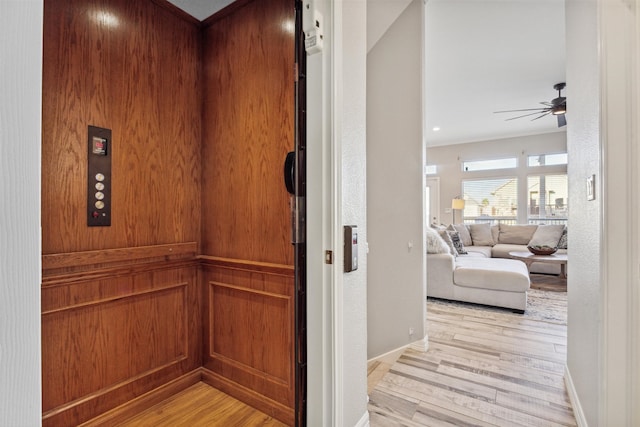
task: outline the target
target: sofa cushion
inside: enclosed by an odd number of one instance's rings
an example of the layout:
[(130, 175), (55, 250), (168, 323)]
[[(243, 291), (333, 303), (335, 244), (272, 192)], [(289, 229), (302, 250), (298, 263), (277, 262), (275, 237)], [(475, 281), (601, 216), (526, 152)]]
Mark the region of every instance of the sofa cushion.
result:
[(495, 224), (497, 225), (492, 225), (491, 228), (492, 237), (494, 244), (498, 243), (499, 237), (499, 225)]
[(461, 240), (464, 246), (470, 246), (473, 244), (471, 236), (467, 227), (463, 224), (450, 224), (447, 230), (458, 231)]
[(567, 228), (565, 227), (562, 234), (557, 247), (560, 249), (567, 249), (568, 247), (568, 235)]
[(446, 229), (438, 229), (437, 231), (440, 236), (445, 243), (446, 243), (449, 248), (449, 252), (451, 255), (458, 256), (457, 251)]
[(467, 254), (467, 252), (462, 241), (458, 231), (452, 231), (448, 229), (446, 231), (450, 238), (456, 251), (459, 255)]
[(489, 223), (473, 224), (469, 225), (469, 230), (474, 247), (475, 246), (493, 246), (495, 242), (494, 242), (491, 230), (491, 227)]
[(492, 249), (492, 258), (511, 258), (508, 252), (514, 252), (518, 251), (523, 252), (528, 252), (526, 245), (504, 244), (496, 244)]
[(450, 249), (444, 240), (440, 236), (438, 232), (434, 229), (427, 227), (426, 231), (427, 253), (431, 254), (446, 253), (450, 253)]
[(528, 244), (530, 246), (546, 246), (556, 248), (565, 228), (565, 225), (539, 225)]
[(500, 224), (498, 243), (514, 244), (527, 245), (538, 227), (537, 225), (512, 225)]
[(473, 255), (476, 256), (482, 256), (486, 258), (491, 258), (492, 256), (492, 247), (490, 246), (477, 246), (473, 245), (475, 246), (464, 247), (467, 251), (469, 256)]
[(524, 263), (519, 261), (506, 259), (488, 259), (477, 257), (460, 257), (456, 261), (456, 265), (453, 274), (454, 282), (457, 286), (515, 292), (526, 292), (529, 288), (530, 283), (528, 271)]

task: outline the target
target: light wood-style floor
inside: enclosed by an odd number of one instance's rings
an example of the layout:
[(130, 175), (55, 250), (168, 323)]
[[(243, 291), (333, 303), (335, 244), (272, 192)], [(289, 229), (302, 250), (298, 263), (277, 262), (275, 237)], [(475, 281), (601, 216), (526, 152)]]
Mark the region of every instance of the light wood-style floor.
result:
[[(576, 426), (563, 379), (563, 373), (566, 355), (566, 325), (529, 320), (524, 316), (506, 311), (485, 310), (472, 306), (451, 306), (427, 303), (429, 352), (405, 350), (398, 360), (372, 361), (368, 367), (370, 425), (374, 427), (401, 426), (415, 427), (420, 426)], [(121, 424), (125, 427), (140, 426), (213, 426), (237, 427), (244, 426), (285, 426), (278, 421), (203, 383), (199, 383)]]
[(124, 427), (163, 427), (244, 427), (259, 426), (282, 427), (286, 425), (269, 416), (201, 382), (181, 392), (145, 411), (119, 426)]
[(527, 319), (523, 316), (506, 311), (497, 312), (471, 306), (450, 306), (427, 303), (429, 350), (425, 352), (406, 350), (395, 363), (371, 362), (369, 368), (369, 400), (370, 423), (372, 427), (403, 426), (576, 426), (563, 379), (564, 366), (566, 357), (566, 326)]

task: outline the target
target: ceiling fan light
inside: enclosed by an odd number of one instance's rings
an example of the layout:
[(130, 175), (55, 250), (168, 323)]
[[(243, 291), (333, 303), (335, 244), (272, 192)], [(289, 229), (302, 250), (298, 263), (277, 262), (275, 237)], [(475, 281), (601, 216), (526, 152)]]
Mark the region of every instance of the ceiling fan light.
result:
[(561, 115), (566, 113), (566, 106), (558, 106), (552, 108), (552, 114), (555, 115)]

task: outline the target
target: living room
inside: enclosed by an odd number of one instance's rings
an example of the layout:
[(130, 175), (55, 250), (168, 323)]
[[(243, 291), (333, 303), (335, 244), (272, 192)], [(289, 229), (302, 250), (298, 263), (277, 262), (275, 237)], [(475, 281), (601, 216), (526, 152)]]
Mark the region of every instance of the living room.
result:
[[(566, 78), (570, 101), (566, 140), (547, 141), (551, 136), (538, 137), (526, 136), (527, 143), (512, 140), (485, 142), (462, 144), (449, 149), (427, 148), (426, 165), (436, 165), (441, 187), (437, 222), (447, 224), (452, 222), (451, 202), (454, 197), (463, 196), (461, 161), (485, 160), (516, 156), (520, 165), (526, 164), (529, 155), (568, 152), (569, 220), (574, 248), (581, 248), (569, 268), (569, 329), (566, 379), (573, 382), (584, 413), (576, 415), (579, 425), (594, 424), (599, 417), (614, 416), (612, 411), (603, 412), (605, 405), (613, 405), (613, 401), (605, 398), (604, 384), (613, 384), (615, 378), (622, 378), (621, 365), (615, 366), (601, 358), (606, 354), (609, 361), (614, 354), (629, 363), (630, 349), (638, 347), (635, 339), (630, 347), (622, 343), (622, 335), (629, 336), (628, 310), (624, 308), (632, 299), (637, 305), (628, 277), (624, 275), (631, 259), (614, 245), (613, 233), (626, 242), (628, 238), (618, 231), (613, 219), (631, 210), (628, 199), (618, 192), (634, 181), (624, 159), (630, 157), (629, 143), (614, 147), (610, 134), (620, 132), (621, 141), (625, 140), (627, 125), (623, 103), (608, 104), (612, 111), (598, 107), (600, 84), (617, 85), (630, 84), (629, 75), (624, 74), (620, 83), (612, 83), (614, 75), (627, 60), (622, 52), (626, 47), (607, 38), (606, 49), (622, 61), (617, 66), (607, 60), (599, 69), (595, 47), (598, 36), (590, 28), (595, 28), (595, 18), (599, 12), (607, 19), (622, 19), (606, 8), (596, 13), (595, 9), (566, 2)], [(421, 203), (403, 195), (412, 183), (404, 179), (405, 171), (396, 170), (393, 183), (389, 183), (386, 198), (396, 204), (386, 208), (381, 201), (386, 197), (375, 194), (393, 169), (393, 164), (407, 150), (411, 124), (410, 119), (399, 119), (391, 112), (403, 105), (392, 94), (404, 90), (406, 110), (419, 109), (408, 86), (419, 84), (419, 79), (407, 74), (409, 60), (399, 60), (409, 38), (420, 30), (411, 29), (406, 16), (399, 28), (393, 27), (388, 31), (383, 44), (379, 44), (368, 54), (368, 85), (377, 89), (368, 93), (375, 114), (373, 122), (394, 123), (396, 133), (380, 134), (384, 126), (369, 122), (368, 171), (381, 170), (379, 178), (370, 177), (368, 199), (370, 247), (369, 264), (369, 306), (377, 310), (369, 318), (369, 355), (384, 354), (381, 335), (387, 334), (389, 344), (389, 329), (408, 330), (419, 316), (419, 307), (413, 305), (418, 290), (405, 282), (419, 280), (418, 260), (411, 259), (412, 241), (407, 242), (411, 224), (397, 208), (410, 209)], [(385, 56), (394, 59), (396, 69), (403, 69), (403, 82), (392, 82), (392, 88), (382, 88), (379, 67)], [(537, 95), (532, 106), (530, 101), (498, 106), (491, 110), (535, 108), (537, 102), (549, 101), (557, 95), (553, 90), (554, 80), (547, 83), (548, 96)], [(466, 104), (457, 100), (453, 109), (442, 107), (461, 128), (469, 123), (459, 116)], [(527, 196), (525, 191), (520, 196), (519, 222), (526, 222)], [(403, 336), (406, 345), (426, 347), (421, 335)], [(619, 414), (630, 410), (630, 396), (619, 393)], [(402, 271), (393, 273), (377, 267), (385, 260), (402, 267)], [(591, 181), (595, 174), (595, 200), (589, 200), (587, 183)], [(601, 345), (603, 338), (610, 334), (609, 346), (621, 345), (618, 352)], [(389, 102), (386, 115), (376, 110), (375, 103)], [(458, 21), (443, 21), (442, 25), (452, 25), (457, 32), (465, 25)], [(459, 87), (444, 85), (441, 90), (453, 96)], [(618, 259), (622, 268), (606, 268), (607, 262)], [(391, 220), (395, 227), (382, 231), (382, 223)], [(496, 176), (495, 172), (476, 172), (476, 176)], [(432, 159), (440, 155), (447, 160), (442, 165)], [(435, 124), (424, 128), (426, 140)], [(469, 49), (465, 53), (477, 60), (476, 51)], [(468, 81), (459, 78), (458, 83), (465, 90)], [(615, 210), (608, 200), (615, 200), (621, 205)], [(399, 347), (398, 341), (394, 341), (385, 351)], [(419, 156), (419, 147), (411, 149), (412, 156)], [(604, 178), (615, 170), (616, 180)], [(622, 330), (613, 329), (613, 318)], [(512, 170), (501, 175), (521, 174)], [(605, 220), (602, 213), (605, 209), (610, 211)], [(554, 172), (562, 172), (562, 167), (554, 167)], [(623, 223), (628, 224), (629, 217), (623, 216)], [(614, 157), (602, 158), (604, 152)], [(604, 328), (602, 320), (612, 327)], [(609, 123), (599, 128), (596, 123)], [(462, 212), (456, 211), (458, 222)], [(385, 300), (386, 306), (375, 302)]]

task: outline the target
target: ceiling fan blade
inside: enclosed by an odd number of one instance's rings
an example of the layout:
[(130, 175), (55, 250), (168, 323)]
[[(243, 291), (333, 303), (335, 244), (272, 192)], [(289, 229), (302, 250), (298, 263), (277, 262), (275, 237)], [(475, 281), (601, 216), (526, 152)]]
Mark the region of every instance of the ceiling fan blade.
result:
[(562, 115), (557, 115), (558, 128), (559, 127), (561, 127), (566, 126), (567, 122), (566, 123), (566, 118), (564, 114), (560, 114)]
[(513, 112), (532, 111), (539, 111), (547, 109), (543, 107), (538, 107), (540, 108), (523, 109), (511, 110), (496, 111), (493, 113), (508, 113)]
[[(544, 110), (541, 111), (539, 108), (537, 111), (530, 113), (510, 118), (504, 120), (507, 121), (508, 121), (524, 117), (541, 114)], [(548, 114), (548, 112), (544, 112), (544, 115)]]
[(551, 113), (551, 111), (548, 111), (544, 113), (537, 117), (532, 119), (531, 121), (537, 120)]

